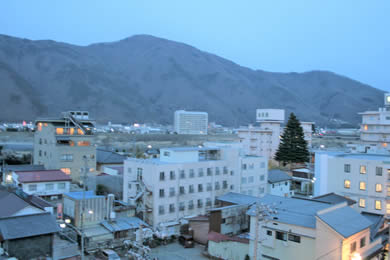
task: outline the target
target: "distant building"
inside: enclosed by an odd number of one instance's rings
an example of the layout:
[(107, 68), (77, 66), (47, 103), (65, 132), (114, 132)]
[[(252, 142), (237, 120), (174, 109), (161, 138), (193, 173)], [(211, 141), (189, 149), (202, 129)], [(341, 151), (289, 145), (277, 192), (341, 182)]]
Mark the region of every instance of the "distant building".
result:
[[(237, 130), (240, 141), (243, 145), (245, 153), (249, 155), (264, 156), (269, 160), (274, 158), (274, 156), (279, 146), (280, 141), (280, 137), (283, 133), (283, 129), (281, 125), (284, 123), (285, 117), (285, 111), (282, 109), (256, 109), (256, 120), (259, 124), (259, 126), (254, 126), (250, 125), (247, 127), (242, 127)], [(311, 146), (312, 134), (312, 122), (301, 122), (301, 125), (304, 131), (305, 137), (309, 147)]]
[(83, 173), (85, 172), (85, 162), (86, 160), (88, 173), (95, 172), (96, 162), (96, 148), (94, 145), (94, 136), (92, 132), (92, 127), (94, 127), (94, 121), (90, 120), (88, 112), (72, 111), (63, 113), (62, 117), (52, 119), (44, 118), (36, 120), (36, 130), (34, 136), (34, 164), (44, 165), (46, 169), (60, 169), (70, 176), (73, 181), (82, 182)]
[(278, 169), (268, 170), (268, 188), (267, 193), (271, 195), (281, 196), (286, 197), (290, 197), (294, 195), (294, 191), (291, 190), (292, 186), (291, 188), (292, 177), (285, 172), (281, 170)]
[(362, 115), (362, 122), (360, 132), (360, 138), (364, 145), (365, 144), (390, 149), (389, 145), (390, 143), (390, 93), (387, 93), (384, 95), (385, 99), (385, 107), (381, 108), (377, 111), (367, 111), (358, 114)]
[(97, 157), (96, 161), (97, 167), (96, 165), (97, 171), (103, 171), (103, 167), (108, 166), (123, 166), (123, 162), (128, 157), (115, 152), (101, 149), (97, 147), (96, 153)]
[(61, 198), (63, 194), (69, 192), (70, 190), (71, 179), (69, 175), (66, 174), (60, 170), (44, 170), (42, 171), (14, 171), (12, 174), (12, 179), (14, 184), (22, 189), (25, 193), (35, 195), (46, 198)]
[(182, 217), (201, 215), (205, 214), (207, 210), (214, 207), (216, 197), (230, 191), (240, 192), (257, 196), (264, 196), (267, 182), (267, 161), (264, 157), (246, 156), (240, 155), (241, 149), (239, 144), (225, 144), (211, 143), (201, 147), (177, 147), (160, 149), (160, 158), (142, 159), (128, 158), (125, 162), (123, 188), (123, 201), (137, 204), (138, 212), (144, 213), (144, 220), (155, 228), (166, 222), (178, 222)]
[(178, 134), (182, 134), (203, 135), (207, 135), (208, 125), (208, 113), (204, 112), (197, 112), (189, 111), (179, 110), (175, 112), (174, 117), (174, 131)]
[(354, 207), (360, 211), (368, 212), (385, 215), (390, 213), (390, 202), (388, 201), (390, 189), (388, 183), (388, 179), (390, 171), (390, 155), (374, 154), (366, 154), (335, 152), (327, 152), (317, 152), (315, 158), (315, 178), (314, 195), (318, 196), (333, 192), (350, 198), (358, 202)]

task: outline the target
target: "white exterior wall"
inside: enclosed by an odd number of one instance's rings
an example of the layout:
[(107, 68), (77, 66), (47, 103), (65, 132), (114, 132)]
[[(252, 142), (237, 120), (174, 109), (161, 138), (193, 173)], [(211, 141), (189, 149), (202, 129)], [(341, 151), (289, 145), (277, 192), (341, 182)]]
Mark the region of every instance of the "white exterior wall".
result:
[(268, 194), (285, 197), (290, 197), (293, 195), (293, 191), (291, 191), (291, 183), (290, 179), (285, 181), (273, 183), (268, 183), (268, 191), (267, 189)]
[(366, 144), (372, 144), (389, 149), (390, 141), (390, 111), (388, 111), (384, 108), (379, 108), (379, 111), (369, 111), (362, 113), (360, 113), (362, 116), (361, 132), (360, 137), (361, 141)]
[(208, 126), (208, 113), (204, 112), (193, 112), (181, 110), (179, 110), (175, 112), (174, 117), (174, 128), (176, 133), (181, 134), (202, 134), (206, 135), (207, 134)]
[[(345, 156), (334, 156), (321, 153), (316, 153), (315, 177), (316, 177), (314, 194), (317, 196), (332, 192), (345, 196), (357, 201), (357, 202), (353, 207), (360, 211), (364, 211), (379, 214), (386, 214), (386, 205), (388, 174), (390, 171), (390, 156), (387, 162), (385, 156), (350, 154)], [(382, 210), (375, 209), (375, 201), (377, 200), (381, 201)], [(364, 181), (366, 184), (366, 190), (360, 190), (359, 183)], [(344, 188), (344, 181), (347, 180), (351, 181), (350, 188)], [(366, 174), (360, 174), (360, 166), (366, 166)], [(376, 167), (382, 168), (382, 176), (376, 175)], [(359, 207), (359, 199), (365, 199), (365, 207)], [(377, 193), (376, 189), (376, 184), (382, 184), (382, 191)], [(350, 165), (350, 173), (344, 171), (344, 165)], [(366, 155), (367, 159), (364, 158)], [(357, 157), (352, 156), (357, 155)]]
[(241, 170), (239, 171), (240, 175), (240, 187), (239, 192), (243, 194), (254, 196), (261, 197), (265, 195), (267, 191), (267, 185), (268, 177), (267, 173), (268, 169), (268, 160), (264, 157), (245, 156), (247, 157), (241, 157)]
[(266, 121), (279, 121), (283, 122), (285, 119), (285, 110), (281, 109), (257, 109), (256, 112), (256, 120), (257, 122)]
[[(22, 190), (26, 193), (31, 195), (44, 196), (48, 196), (61, 195), (70, 191), (70, 181), (60, 181), (56, 182), (42, 182), (26, 183), (22, 183)], [(36, 185), (36, 189), (35, 191), (30, 189), (30, 185)], [(62, 183), (65, 184), (65, 188), (61, 189), (59, 185)], [(54, 189), (51, 189), (47, 186), (51, 186), (52, 183)]]
[(208, 253), (212, 256), (216, 257), (220, 259), (239, 260), (243, 260), (248, 253), (249, 244), (231, 241), (222, 241), (218, 243), (210, 240), (209, 242), (208, 240)]

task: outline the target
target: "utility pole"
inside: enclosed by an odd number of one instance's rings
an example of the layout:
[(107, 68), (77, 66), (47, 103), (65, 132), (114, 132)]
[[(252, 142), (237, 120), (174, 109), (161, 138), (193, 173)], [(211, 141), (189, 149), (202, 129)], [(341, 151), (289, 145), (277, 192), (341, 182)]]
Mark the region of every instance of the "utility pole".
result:
[(84, 260), (84, 225), (85, 207), (85, 196), (87, 177), (88, 167), (87, 162), (87, 158), (84, 154), (83, 158), (84, 162), (84, 166), (83, 185), (83, 192), (81, 210), (80, 214), (81, 218), (80, 222), (81, 238), (81, 260)]
[(260, 258), (260, 253), (258, 257), (258, 245), (260, 242), (259, 235), (259, 231), (260, 221), (262, 222), (264, 221), (266, 216), (268, 216), (273, 213), (276, 213), (276, 211), (272, 209), (268, 206), (263, 204), (264, 203), (256, 202), (255, 207), (255, 230), (254, 249), (254, 255), (253, 259), (255, 260), (259, 260)]

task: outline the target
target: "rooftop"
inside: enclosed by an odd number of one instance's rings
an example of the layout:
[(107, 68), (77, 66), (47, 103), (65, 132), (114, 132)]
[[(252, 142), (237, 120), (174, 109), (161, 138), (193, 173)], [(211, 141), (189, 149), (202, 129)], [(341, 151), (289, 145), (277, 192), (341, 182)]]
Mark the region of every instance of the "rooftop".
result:
[(326, 154), (333, 157), (338, 158), (361, 159), (359, 160), (372, 160), (381, 161), (390, 160), (390, 155), (383, 154), (367, 153), (348, 153), (341, 151), (319, 151), (315, 153), (322, 154)]
[(291, 180), (293, 178), (284, 171), (278, 169), (268, 170), (268, 182), (270, 183), (274, 183)]
[(339, 204), (337, 203), (347, 202), (348, 205), (351, 205), (356, 204), (356, 201), (340, 195), (333, 193), (329, 193), (327, 194), (326, 194), (312, 198), (314, 200), (323, 202), (331, 204)]
[(236, 236), (232, 236), (224, 235), (213, 231), (209, 231), (207, 239), (209, 240), (218, 243), (224, 241), (232, 241), (236, 242), (249, 244), (249, 239), (243, 238)]
[(45, 170), (44, 166), (42, 165), (31, 165), (25, 164), (27, 165), (5, 165), (6, 171), (30, 171)]
[(22, 183), (43, 182), (65, 181), (71, 181), (71, 177), (60, 170), (44, 170), (42, 171), (15, 171), (15, 174), (18, 175), (18, 182)]
[(365, 217), (353, 209), (346, 206), (318, 215), (319, 218), (337, 232), (345, 238), (347, 238), (365, 229), (370, 227), (373, 223)]
[(161, 148), (160, 150), (168, 150), (176, 152), (180, 152), (195, 151), (207, 151), (216, 150), (220, 150), (220, 148), (216, 147), (169, 147), (165, 148)]
[(136, 217), (125, 217), (123, 218), (119, 218), (112, 221), (105, 221), (101, 222), (101, 226), (102, 225), (107, 229), (112, 232), (120, 231), (139, 228), (141, 225), (145, 227), (149, 226), (145, 222), (140, 219)]
[(31, 206), (27, 202), (22, 199), (15, 194), (6, 190), (0, 190), (0, 218), (4, 217), (8, 217), (13, 215), (25, 208)]
[(71, 192), (63, 194), (65, 195), (76, 200), (82, 200), (83, 198), (87, 199), (98, 198), (105, 197), (101, 195), (95, 195), (94, 191), (85, 191), (85, 193), (83, 196), (83, 191), (78, 191), (76, 192)]
[(124, 159), (125, 161), (127, 157), (114, 152), (100, 149), (97, 149), (96, 152), (96, 162), (102, 164), (111, 164), (109, 163), (115, 164), (119, 164), (124, 162)]

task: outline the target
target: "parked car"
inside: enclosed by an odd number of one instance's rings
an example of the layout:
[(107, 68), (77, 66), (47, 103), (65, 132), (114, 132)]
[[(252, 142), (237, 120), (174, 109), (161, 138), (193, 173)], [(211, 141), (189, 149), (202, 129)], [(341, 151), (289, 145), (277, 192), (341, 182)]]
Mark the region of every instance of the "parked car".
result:
[(110, 260), (120, 260), (120, 258), (118, 254), (114, 251), (110, 249), (105, 249), (101, 251), (101, 255), (103, 259)]
[(188, 235), (180, 235), (179, 238), (179, 243), (185, 247), (183, 248), (193, 248), (194, 246), (194, 241), (192, 236)]

